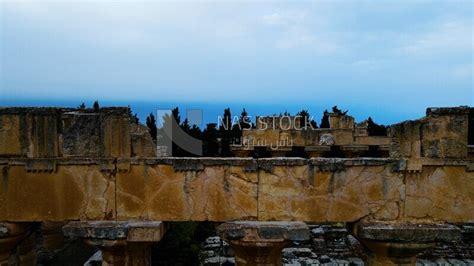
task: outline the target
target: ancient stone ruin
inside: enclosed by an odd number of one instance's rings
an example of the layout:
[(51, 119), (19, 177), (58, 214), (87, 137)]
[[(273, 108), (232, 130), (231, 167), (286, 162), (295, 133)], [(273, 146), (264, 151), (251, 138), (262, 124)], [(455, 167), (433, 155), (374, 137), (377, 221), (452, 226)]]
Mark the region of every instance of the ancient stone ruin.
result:
[[(0, 194), (0, 265), (36, 265), (38, 250), (54, 250), (61, 246), (63, 236), (82, 239), (102, 252), (102, 265), (150, 265), (150, 247), (166, 234), (167, 221), (211, 221), (220, 223), (216, 232), (233, 248), (234, 262), (238, 265), (281, 265), (282, 249), (293, 242), (310, 240), (315, 223), (342, 223), (348, 234), (369, 251), (364, 263), (371, 265), (415, 265), (416, 259), (438, 243), (460, 240), (474, 221), (474, 172), (473, 107), (451, 108), (428, 108), (426, 117), (390, 126), (387, 136), (369, 136), (363, 124), (356, 124), (353, 119), (339, 115), (330, 115), (330, 128), (312, 132), (250, 131), (243, 133), (255, 138), (280, 140), (291, 134), (296, 144), (311, 154), (310, 158), (283, 158), (278, 150), (271, 154), (276, 157), (255, 159), (247, 157), (215, 158), (189, 158), (157, 157), (155, 145), (146, 128), (131, 122), (127, 108), (102, 108), (98, 111), (63, 108), (0, 108), (0, 165), (2, 172)], [(324, 156), (326, 151), (343, 150), (344, 158)], [(372, 150), (380, 151), (377, 157), (365, 157)], [(36, 245), (38, 234), (44, 239), (41, 246)], [(462, 263), (472, 263), (472, 257), (462, 258)]]

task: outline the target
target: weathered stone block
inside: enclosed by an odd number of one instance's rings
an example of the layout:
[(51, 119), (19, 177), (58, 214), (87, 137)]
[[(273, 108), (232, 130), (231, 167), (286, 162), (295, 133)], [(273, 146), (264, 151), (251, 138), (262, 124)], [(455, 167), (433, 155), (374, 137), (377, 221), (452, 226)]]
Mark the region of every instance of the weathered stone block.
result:
[(24, 133), (24, 126), (21, 125), (21, 119), (20, 115), (10, 114), (0, 114), (0, 155), (7, 156), (18, 156), (25, 155), (25, 151), (22, 146), (23, 141), (21, 134)]
[(190, 170), (186, 171), (176, 171), (172, 165), (157, 165), (155, 166), (146, 166), (134, 167), (130, 172), (117, 174), (117, 213), (119, 219), (126, 219), (132, 217), (138, 218), (166, 220), (170, 221), (179, 220), (205, 220), (222, 221), (236, 219), (257, 219), (257, 194), (256, 173), (246, 172), (241, 167), (229, 166), (207, 166), (201, 171)]
[(378, 222), (374, 223), (357, 223), (356, 233), (358, 238), (380, 241), (392, 241), (397, 242), (418, 243), (433, 242), (439, 240), (452, 241), (460, 239), (461, 235), (461, 229), (453, 225), (447, 224), (421, 223), (383, 223)]
[(125, 239), (129, 242), (159, 242), (165, 233), (165, 227), (162, 221), (73, 221), (62, 227), (62, 229), (64, 234), (69, 237), (76, 238), (104, 239), (113, 240)]
[(405, 219), (420, 218), (454, 222), (469, 221), (474, 220), (474, 172), (466, 172), (465, 167), (458, 166), (444, 167), (438, 167), (432, 166), (430, 167), (424, 167), (422, 172), (418, 174), (406, 174), (406, 197), (404, 207), (404, 215)]
[(99, 114), (92, 114), (70, 113), (65, 115), (63, 123), (64, 123), (64, 130), (62, 136), (62, 154), (66, 157), (77, 156), (98, 157), (103, 156), (103, 148), (101, 127), (102, 127), (100, 116)]
[(148, 128), (142, 125), (131, 123), (130, 126), (130, 133), (132, 148), (131, 152), (133, 157), (157, 157), (157, 147), (153, 141)]
[(4, 183), (2, 189), (0, 189), (0, 220), (9, 221), (58, 221), (83, 218), (103, 219), (108, 212), (114, 213), (113, 209), (114, 191), (113, 186), (111, 186), (109, 178), (105, 176), (95, 166), (58, 166), (56, 172), (52, 173), (46, 172), (27, 172), (24, 166), (10, 166), (3, 177)]
[(394, 213), (398, 213), (398, 205), (385, 205), (387, 201), (397, 202), (401, 201), (404, 189), (403, 180), (400, 174), (393, 173), (388, 165), (367, 167), (355, 166), (348, 168), (343, 172), (317, 172), (309, 175), (307, 166), (289, 167), (275, 167), (273, 173), (259, 173), (259, 220), (283, 220), (287, 219), (307, 221), (354, 221), (368, 215), (376, 213), (380, 216), (390, 220)]

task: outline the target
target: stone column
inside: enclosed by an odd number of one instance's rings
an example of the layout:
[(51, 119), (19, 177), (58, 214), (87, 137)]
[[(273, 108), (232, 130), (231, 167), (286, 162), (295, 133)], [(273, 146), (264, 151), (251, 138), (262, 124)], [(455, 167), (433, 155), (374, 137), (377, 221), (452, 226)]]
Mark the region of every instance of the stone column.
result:
[(41, 241), (40, 246), (38, 250), (38, 260), (44, 262), (51, 260), (59, 251), (65, 247), (67, 243), (65, 241), (64, 236), (62, 232), (62, 227), (68, 222), (52, 222), (46, 221), (41, 223)]
[(95, 246), (101, 250), (103, 259), (101, 265), (128, 265), (151, 265), (151, 247), (154, 242), (159, 242), (163, 237), (165, 230), (163, 222), (157, 221), (77, 221), (69, 223), (63, 227), (64, 234), (69, 237), (78, 237), (84, 239), (85, 243)]
[(462, 231), (457, 227), (447, 224), (408, 224), (376, 222), (367, 223), (363, 222), (359, 222), (353, 228), (354, 234), (372, 253), (369, 257), (367, 262), (369, 266), (378, 265), (376, 266), (397, 265), (416, 265), (416, 259), (417, 255), (426, 249), (434, 246), (438, 240), (451, 241), (459, 239)]
[(101, 250), (102, 256), (102, 265), (151, 265), (151, 242), (129, 242), (126, 240), (115, 240), (93, 239), (86, 239), (84, 243), (97, 247)]
[(235, 255), (235, 260), (237, 265), (282, 265), (282, 260), (281, 253), (283, 248), (291, 241), (300, 241), (309, 239), (309, 230), (306, 224), (302, 222), (269, 222), (247, 221), (239, 221), (235, 222), (229, 222), (222, 224), (218, 227), (218, 234), (227, 242), (231, 245)]
[(18, 223), (0, 222), (0, 266), (9, 265), (36, 265), (35, 240), (34, 234), (31, 231), (31, 223)]

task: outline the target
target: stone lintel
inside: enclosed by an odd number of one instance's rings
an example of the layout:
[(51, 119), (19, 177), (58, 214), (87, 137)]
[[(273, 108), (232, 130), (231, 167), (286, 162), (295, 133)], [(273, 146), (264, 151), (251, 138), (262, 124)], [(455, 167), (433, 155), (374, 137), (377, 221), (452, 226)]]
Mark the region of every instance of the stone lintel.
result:
[(425, 243), (434, 242), (439, 240), (448, 241), (458, 240), (461, 236), (461, 229), (453, 225), (447, 224), (438, 224), (424, 223), (416, 224), (406, 223), (402, 224), (382, 223), (358, 223), (355, 229), (357, 238), (378, 241), (395, 242), (418, 243)]
[(172, 165), (176, 171), (200, 171), (204, 170), (204, 167), (210, 165), (236, 166), (243, 166), (250, 169), (256, 169), (256, 161), (252, 158), (225, 158), (203, 157), (195, 158), (197, 157), (160, 157), (152, 159), (151, 158), (145, 159), (145, 164), (150, 165), (164, 164), (165, 165)]
[[(153, 159), (149, 158), (143, 158), (139, 159), (135, 158), (84, 158), (80, 157), (56, 158), (18, 158), (0, 158), (0, 165), (7, 165), (14, 166), (19, 165), (23, 166), (30, 171), (36, 170), (51, 171), (55, 171), (57, 166), (80, 165), (97, 165), (103, 170), (115, 169), (119, 171), (128, 171), (131, 165), (172, 165), (178, 171), (201, 171), (207, 166), (239, 166), (249, 170), (268, 170), (273, 168), (273, 166), (297, 166), (308, 165), (319, 166), (326, 169), (337, 169), (348, 166), (374, 166), (390, 164), (399, 164), (396, 168), (400, 171), (407, 170), (407, 162), (411, 160), (391, 158), (374, 158), (370, 157), (354, 158), (333, 158), (313, 157), (309, 159), (299, 158), (280, 157), (255, 159), (251, 158), (214, 158), (202, 157), (198, 158), (176, 157), (169, 157)], [(421, 158), (417, 160), (419, 166), (463, 166), (472, 168), (473, 160), (466, 159), (434, 158)]]
[(344, 170), (346, 166), (365, 166), (384, 165), (398, 161), (392, 158), (329, 158), (315, 157), (310, 159), (298, 158), (279, 157), (255, 159), (251, 158), (211, 158), (201, 157), (203, 158), (185, 157), (180, 158), (174, 157), (163, 157), (165, 158), (150, 159), (146, 159), (145, 162), (148, 165), (162, 164), (173, 165), (174, 169), (178, 171), (200, 171), (204, 170), (205, 166), (242, 166), (251, 171), (259, 170), (272, 171), (274, 166), (297, 166), (310, 165), (317, 166), (323, 171), (340, 171)]
[[(221, 165), (226, 166), (245, 166), (254, 165), (254, 166), (264, 170), (268, 165), (277, 166), (292, 166), (313, 165), (342, 164), (348, 166), (354, 166), (359, 165), (363, 166), (380, 165), (384, 165), (398, 161), (398, 159), (390, 158), (373, 158), (369, 157), (359, 158), (330, 158), (316, 157), (308, 159), (301, 158), (281, 157), (266, 158), (254, 159), (249, 157), (243, 158), (224, 158), (202, 157), (198, 158), (194, 157), (164, 157), (162, 158), (152, 159), (132, 160), (132, 164), (139, 164), (143, 161), (148, 165), (165, 164), (174, 166), (179, 164), (178, 168), (185, 170), (202, 170), (202, 166), (217, 166)], [(457, 164), (465, 164), (465, 161), (460, 160)], [(324, 148), (328, 146), (320, 146)]]
[(383, 165), (391, 163), (398, 161), (398, 160), (391, 158), (373, 158), (369, 157), (355, 158), (322, 158), (316, 157), (318, 158), (314, 158), (308, 159), (312, 165), (319, 165), (338, 164), (342, 164), (346, 166), (355, 166), (359, 165), (364, 166), (379, 165)]
[(78, 238), (112, 240), (125, 240), (129, 242), (157, 242), (161, 240), (165, 231), (164, 223), (160, 221), (72, 221), (63, 227), (63, 233), (69, 237)]
[(250, 221), (237, 221), (235, 222), (229, 222), (222, 224), (218, 227), (218, 232), (224, 239), (231, 240), (235, 240), (255, 242), (260, 241), (266, 242), (277, 241), (300, 241), (309, 239), (309, 230), (307, 225), (303, 222), (272, 222)]

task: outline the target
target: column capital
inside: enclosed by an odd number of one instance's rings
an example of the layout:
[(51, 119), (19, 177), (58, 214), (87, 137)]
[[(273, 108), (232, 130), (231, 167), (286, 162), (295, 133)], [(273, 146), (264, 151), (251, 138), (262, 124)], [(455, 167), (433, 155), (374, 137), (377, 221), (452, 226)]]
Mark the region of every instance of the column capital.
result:
[(436, 241), (451, 241), (459, 239), (461, 235), (461, 231), (458, 227), (448, 224), (426, 223), (399, 223), (377, 222), (359, 222), (353, 226), (354, 234), (372, 253), (369, 259), (368, 265), (416, 265), (416, 256), (422, 251), (435, 245)]
[(234, 251), (237, 265), (281, 265), (281, 250), (291, 241), (300, 241), (309, 239), (310, 235), (308, 226), (302, 222), (272, 222), (250, 221), (238, 221), (234, 222), (227, 222), (220, 225), (217, 229), (219, 235), (230, 244)]
[(36, 262), (36, 254), (34, 248), (34, 235), (31, 234), (32, 223), (20, 222), (16, 223), (10, 222), (0, 222), (0, 265), (8, 265), (12, 264), (12, 258), (15, 262), (13, 263), (22, 263), (25, 265), (34, 265)]
[(103, 239), (116, 240), (123, 239), (129, 242), (159, 242), (162, 238), (165, 232), (165, 226), (163, 222), (159, 221), (72, 221), (63, 227), (63, 233), (69, 237), (74, 237), (96, 239)]
[(103, 259), (102, 265), (151, 265), (151, 245), (155, 242), (159, 242), (162, 238), (165, 232), (165, 227), (163, 222), (159, 221), (73, 221), (63, 227), (63, 233), (69, 237), (80, 238), (84, 239), (85, 243), (95, 246), (101, 250)]

